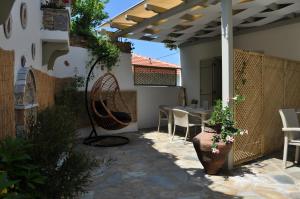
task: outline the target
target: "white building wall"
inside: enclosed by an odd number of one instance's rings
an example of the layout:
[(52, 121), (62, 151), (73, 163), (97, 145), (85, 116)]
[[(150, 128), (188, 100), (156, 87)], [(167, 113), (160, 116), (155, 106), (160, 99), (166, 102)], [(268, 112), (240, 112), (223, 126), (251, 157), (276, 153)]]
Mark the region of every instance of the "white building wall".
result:
[[(133, 123), (128, 127), (118, 131), (108, 132), (110, 133), (114, 133), (136, 131), (139, 129), (146, 128), (156, 127), (158, 123), (158, 105), (176, 105), (178, 97), (178, 93), (179, 89), (176, 87), (154, 87), (138, 86), (134, 86), (133, 75), (131, 60), (131, 54), (127, 53), (120, 53), (119, 61), (113, 69), (112, 72), (116, 77), (118, 79), (121, 90), (133, 90), (137, 91), (137, 123)], [(72, 77), (76, 74), (79, 76), (86, 77), (88, 73), (88, 68), (86, 67), (90, 59), (88, 50), (84, 48), (71, 46), (68, 54), (60, 57), (56, 61), (54, 67), (54, 75), (61, 78)], [(106, 72), (106, 70), (102, 71), (100, 67), (96, 67), (94, 71), (94, 78), (90, 82), (89, 86), (89, 90), (90, 90), (94, 82), (102, 75)], [(69, 66), (65, 65), (66, 60), (69, 64)], [(102, 130), (101, 132), (108, 133)]]
[(256, 51), (263, 53), (267, 55), (275, 56), (293, 60), (300, 60), (300, 23), (292, 24), (270, 29), (262, 31), (245, 34), (235, 37), (234, 42), (234, 48), (243, 49), (245, 50)]
[[(300, 23), (295, 23), (260, 31), (243, 34), (234, 37), (234, 48), (253, 51), (260, 52), (273, 56), (281, 57), (294, 60), (300, 60), (300, 41), (299, 37), (300, 33)], [(205, 42), (194, 45), (182, 47), (180, 52), (181, 60), (182, 72), (183, 86), (186, 87), (187, 95), (188, 99), (193, 99), (191, 98), (200, 99), (200, 60), (206, 59), (218, 56), (221, 56), (221, 40), (215, 40), (217, 41)]]
[[(86, 77), (89, 71), (90, 66), (94, 63), (89, 63), (90, 61), (89, 53), (87, 49), (81, 47), (77, 47), (71, 46), (68, 54), (64, 56), (58, 57), (54, 65), (54, 70), (53, 72), (54, 76), (61, 78), (72, 77), (76, 75), (82, 77)], [(119, 82), (121, 90), (134, 90), (132, 71), (131, 58), (131, 54), (127, 53), (121, 53), (119, 58), (119, 62), (113, 68), (112, 72), (117, 78)], [(106, 72), (106, 69), (102, 71), (100, 66), (96, 66), (93, 72), (92, 78), (89, 84), (89, 90), (90, 90), (95, 81)], [(65, 63), (66, 62), (70, 65), (66, 65)], [(84, 90), (84, 86), (83, 88), (80, 90)]]
[[(42, 21), (42, 13), (40, 9), (40, 0), (16, 0), (11, 11), (12, 19), (12, 36), (8, 39), (5, 37), (2, 24), (0, 27), (0, 47), (5, 50), (14, 50), (15, 54), (15, 78), (17, 73), (21, 66), (21, 58), (23, 54), (26, 59), (26, 67), (31, 66), (39, 70), (47, 71), (47, 66), (42, 67), (42, 44), (41, 39), (40, 32)], [(24, 30), (21, 25), (20, 12), (21, 2), (25, 2), (27, 6), (27, 26)], [(36, 53), (35, 60), (32, 59), (31, 53), (31, 49), (32, 43), (36, 43)]]
[[(24, 55), (26, 59), (26, 67), (32, 67), (50, 75), (62, 78), (67, 77), (72, 77), (76, 74), (80, 76), (86, 76), (87, 72), (86, 66), (89, 60), (89, 54), (86, 49), (78, 47), (71, 47), (70, 51), (67, 55), (59, 57), (55, 62), (53, 71), (47, 69), (47, 65), (42, 66), (42, 39), (46, 40), (48, 38), (53, 38), (62, 39), (61, 32), (59, 31), (45, 31), (41, 30), (43, 17), (40, 7), (40, 0), (15, 0), (11, 13), (13, 21), (12, 26), (12, 34), (10, 38), (6, 40), (3, 29), (3, 26), (0, 26), (0, 47), (5, 50), (13, 50), (15, 53), (15, 72), (14, 77), (16, 78), (18, 71), (21, 67), (21, 57)], [(147, 128), (157, 126), (158, 114), (158, 106), (163, 104), (175, 105), (177, 102), (178, 89), (174, 87), (135, 87), (133, 81), (133, 77), (131, 61), (131, 54), (121, 53), (119, 62), (115, 68), (114, 66), (112, 73), (114, 73), (119, 81), (122, 90), (137, 90), (137, 98), (138, 122), (129, 126), (125, 131), (134, 131), (140, 128)], [(24, 30), (21, 25), (20, 14), (21, 2), (25, 2), (27, 6), (27, 26)], [(95, 78), (91, 81), (90, 86), (91, 87), (96, 79), (101, 76), (104, 72), (97, 68), (94, 74)], [(31, 54), (31, 48), (33, 42), (36, 46), (36, 53), (34, 61)], [(64, 65), (66, 60), (69, 64), (69, 66)], [(47, 35), (46, 33), (51, 33), (51, 35)]]
[[(53, 72), (54, 76), (61, 78), (75, 77), (75, 75), (86, 78), (89, 71), (90, 67), (93, 63), (90, 63), (90, 53), (86, 48), (71, 46), (69, 53), (56, 59), (54, 66), (54, 70)], [(131, 63), (131, 54), (127, 53), (120, 53), (119, 62), (113, 68), (111, 72), (115, 75), (119, 82), (120, 88), (122, 90), (135, 90), (133, 82), (132, 68)], [(89, 89), (90, 91), (96, 80), (106, 72), (106, 69), (102, 70), (100, 66), (96, 66), (93, 72), (92, 77), (89, 83)], [(102, 129), (98, 132), (107, 133), (113, 133), (137, 131), (138, 127), (137, 123), (132, 123), (127, 127), (120, 130), (112, 131), (108, 132)], [(85, 91), (85, 84), (80, 90)]]
[[(136, 87), (138, 95), (138, 125), (139, 129), (144, 128), (157, 127), (158, 123), (158, 109), (159, 105), (177, 105), (177, 101), (178, 97), (179, 89), (178, 87), (148, 87), (138, 86), (140, 87)], [(164, 125), (163, 122), (162, 125)]]
[(191, 99), (200, 99), (200, 60), (207, 59), (221, 55), (221, 52), (220, 41), (213, 41), (215, 42), (204, 43), (202, 44), (185, 47), (180, 50), (181, 61), (182, 73), (182, 85), (186, 88), (186, 92), (187, 98), (189, 103)]

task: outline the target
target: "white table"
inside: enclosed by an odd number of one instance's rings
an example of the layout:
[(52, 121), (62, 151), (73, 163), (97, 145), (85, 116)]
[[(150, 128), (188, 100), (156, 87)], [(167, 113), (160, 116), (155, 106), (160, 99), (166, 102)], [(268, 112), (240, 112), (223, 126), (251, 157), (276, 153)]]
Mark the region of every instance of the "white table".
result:
[(173, 109), (178, 109), (186, 111), (191, 115), (194, 116), (200, 116), (201, 118), (201, 125), (202, 129), (204, 128), (205, 124), (205, 120), (206, 120), (208, 115), (213, 111), (211, 110), (206, 110), (203, 108), (199, 108), (201, 107), (194, 108), (189, 106), (183, 107), (185, 106), (176, 106), (162, 105), (158, 108), (165, 110), (167, 113), (168, 111), (168, 132), (170, 136), (172, 134), (173, 120)]

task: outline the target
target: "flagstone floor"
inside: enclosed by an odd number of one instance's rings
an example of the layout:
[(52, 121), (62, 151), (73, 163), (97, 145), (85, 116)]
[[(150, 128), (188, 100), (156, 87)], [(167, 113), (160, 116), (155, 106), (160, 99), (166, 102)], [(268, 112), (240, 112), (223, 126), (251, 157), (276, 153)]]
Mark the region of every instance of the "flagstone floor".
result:
[[(281, 155), (269, 157), (236, 168), (230, 172), (223, 171), (219, 175), (213, 176), (205, 174), (191, 143), (184, 144), (182, 137), (175, 137), (173, 142), (170, 142), (167, 133), (159, 133), (150, 130), (140, 131), (141, 132), (123, 134), (130, 138), (130, 143), (124, 146), (109, 148), (97, 148), (88, 146), (80, 145), (81, 148), (88, 151), (100, 161), (102, 162), (98, 169), (95, 170), (92, 184), (90, 185), (88, 193), (81, 197), (83, 199), (200, 199), (204, 198), (211, 199), (243, 198), (248, 199), (300, 199), (300, 169), (299, 165), (295, 165), (291, 166), (286, 169), (282, 169), (282, 164)], [(290, 161), (288, 165), (292, 165)]]

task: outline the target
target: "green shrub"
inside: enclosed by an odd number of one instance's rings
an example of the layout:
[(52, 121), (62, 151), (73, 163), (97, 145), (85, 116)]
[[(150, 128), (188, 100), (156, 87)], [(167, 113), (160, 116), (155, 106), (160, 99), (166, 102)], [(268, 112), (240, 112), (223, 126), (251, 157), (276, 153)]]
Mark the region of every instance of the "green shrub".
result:
[(6, 139), (0, 142), (0, 198), (40, 198), (41, 194), (37, 189), (39, 187), (44, 184), (46, 179), (41, 175), (40, 170), (36, 165), (27, 152), (31, 146), (25, 141), (21, 139), (6, 138)]
[(75, 149), (76, 144), (75, 129), (75, 124), (74, 117), (70, 109), (65, 106), (54, 106), (56, 107), (49, 108), (39, 113), (37, 123), (32, 127), (30, 135), (28, 137), (29, 142), (33, 146), (31, 149), (30, 154), (34, 162), (42, 168), (41, 172), (46, 178), (45, 185), (38, 188), (44, 193), (43, 198), (72, 198), (85, 191), (86, 188), (91, 179), (91, 171), (97, 164), (88, 154), (79, 151)]
[(56, 105), (61, 107), (62, 106), (67, 109), (68, 109), (69, 117), (71, 117), (75, 124), (76, 129), (77, 128), (79, 127), (80, 119), (82, 116), (86, 114), (86, 111), (84, 103), (85, 101), (83, 93), (78, 92), (78, 88), (82, 87), (84, 84), (84, 79), (80, 77), (75, 76), (70, 83), (66, 84), (58, 94), (56, 94), (55, 99), (55, 103)]
[[(59, 105), (45, 110), (38, 114), (37, 122), (31, 124), (30, 132), (26, 139), (17, 138), (17, 139), (8, 138), (0, 142), (0, 198), (28, 198), (32, 199), (39, 198), (47, 199), (60, 198), (74, 198), (85, 191), (91, 179), (91, 173), (93, 168), (97, 166), (97, 162), (86, 153), (76, 149), (75, 127), (76, 123), (73, 113), (68, 106)], [(69, 98), (65, 98), (67, 104)]]

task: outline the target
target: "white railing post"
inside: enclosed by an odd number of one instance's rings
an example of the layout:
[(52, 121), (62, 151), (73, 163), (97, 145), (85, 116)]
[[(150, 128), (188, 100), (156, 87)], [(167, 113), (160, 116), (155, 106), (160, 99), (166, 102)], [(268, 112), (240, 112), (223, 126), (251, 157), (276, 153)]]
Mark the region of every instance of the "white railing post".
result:
[[(221, 36), (222, 46), (222, 98), (224, 105), (230, 105), (229, 102), (230, 100), (233, 96), (233, 38), (232, 15), (232, 0), (222, 0), (221, 3), (221, 26), (222, 32)], [(232, 169), (233, 165), (233, 154), (232, 149), (229, 154), (227, 163), (228, 169)]]

